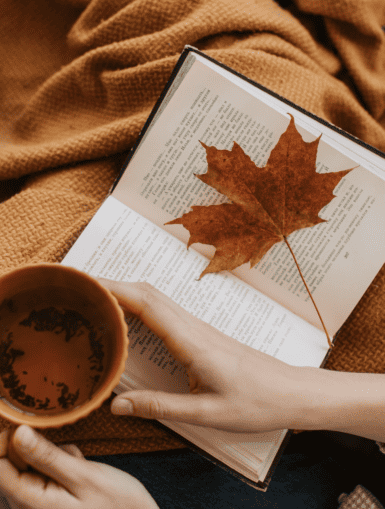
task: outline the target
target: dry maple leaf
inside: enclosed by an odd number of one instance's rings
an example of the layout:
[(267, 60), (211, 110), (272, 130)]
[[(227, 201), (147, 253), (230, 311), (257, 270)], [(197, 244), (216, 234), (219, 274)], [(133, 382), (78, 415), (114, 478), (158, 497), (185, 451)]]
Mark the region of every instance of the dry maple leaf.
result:
[(275, 243), (285, 241), (292, 255), (305, 286), (314, 305), (325, 331), (329, 346), (333, 346), (327, 330), (288, 241), (287, 236), (300, 229), (314, 226), (326, 221), (318, 216), (319, 211), (334, 198), (333, 190), (343, 177), (353, 169), (323, 174), (317, 173), (315, 164), (320, 137), (309, 143), (305, 142), (295, 127), (294, 118), (290, 115), (291, 119), (287, 129), (281, 136), (277, 144), (271, 152), (266, 167), (258, 168), (235, 141), (231, 151), (209, 147), (201, 142), (206, 151), (208, 170), (206, 174), (195, 176), (229, 198), (233, 202), (218, 205), (204, 206), (192, 206), (192, 211), (166, 224), (181, 224), (191, 232), (187, 247), (194, 243), (211, 244), (216, 248), (215, 255), (198, 279), (206, 274), (223, 270), (231, 270), (249, 261), (252, 269)]
[(207, 173), (195, 176), (229, 198), (233, 202), (218, 205), (202, 206), (192, 206), (192, 211), (166, 224), (181, 224), (191, 233), (187, 247), (195, 243), (210, 244), (216, 248), (214, 257), (201, 274), (199, 280), (204, 274), (226, 270), (232, 270), (249, 261), (252, 269), (275, 243), (285, 240), (294, 231), (316, 225), (325, 221), (318, 216), (319, 211), (334, 197), (333, 190), (342, 178), (353, 169), (330, 173), (317, 174), (315, 164), (320, 137), (309, 143), (304, 141), (295, 126), (292, 115), (287, 129), (282, 135), (272, 151), (265, 167), (259, 168), (235, 141), (231, 151), (217, 149), (200, 142), (206, 150), (208, 166)]

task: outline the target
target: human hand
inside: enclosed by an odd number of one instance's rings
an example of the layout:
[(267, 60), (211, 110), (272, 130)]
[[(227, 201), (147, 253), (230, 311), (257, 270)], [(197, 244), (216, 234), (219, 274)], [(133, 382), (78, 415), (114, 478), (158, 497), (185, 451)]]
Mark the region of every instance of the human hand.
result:
[(182, 394), (145, 390), (124, 392), (114, 399), (111, 406), (111, 413), (185, 422), (235, 432), (258, 432), (281, 429), (304, 428), (306, 409), (305, 400), (301, 391), (306, 383), (304, 368), (294, 367), (241, 343), (191, 315), (166, 296), (147, 283), (126, 283), (97, 278), (99, 282), (112, 292), (123, 309), (135, 314), (162, 339), (171, 354), (184, 365), (189, 377), (190, 394)]
[[(20, 472), (7, 457), (0, 458), (0, 491), (7, 499), (11, 509), (115, 509), (121, 507), (127, 509), (160, 509), (143, 484), (127, 473), (108, 465), (86, 460), (77, 446), (71, 445), (58, 447), (24, 424), (17, 428), (13, 438), (13, 446), (18, 456), (33, 467), (34, 471), (28, 471)], [(0, 447), (3, 453), (5, 447)]]

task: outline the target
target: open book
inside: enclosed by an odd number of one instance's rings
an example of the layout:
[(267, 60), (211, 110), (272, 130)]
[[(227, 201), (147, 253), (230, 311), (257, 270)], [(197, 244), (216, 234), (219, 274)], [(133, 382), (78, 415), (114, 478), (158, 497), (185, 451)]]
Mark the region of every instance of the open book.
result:
[[(283, 242), (275, 245), (252, 270), (247, 263), (234, 271), (207, 275), (197, 280), (215, 250), (211, 246), (196, 244), (186, 250), (189, 232), (180, 225), (164, 225), (189, 210), (192, 205), (218, 204), (229, 200), (193, 176), (207, 171), (206, 153), (199, 140), (220, 149), (231, 149), (235, 140), (259, 167), (264, 166), (272, 149), (288, 125), (291, 113), (304, 140), (309, 142), (322, 134), (317, 156), (317, 171), (324, 172), (356, 168), (342, 179), (334, 191), (335, 197), (319, 214), (327, 222), (290, 234), (290, 243), (330, 335), (334, 338), (380, 269), (385, 259), (385, 155), (223, 65), (192, 47), (186, 47), (163, 92), (142, 131), (109, 195), (62, 262), (97, 277), (126, 281), (147, 281), (191, 313), (241, 342), (293, 365), (319, 367), (324, 365), (329, 351), (326, 336), (289, 251)], [(160, 421), (256, 489), (266, 490), (274, 467), (290, 433), (286, 430), (263, 433), (237, 434), (181, 423)], [(168, 391), (189, 392), (188, 380), (185, 370), (168, 352), (162, 342), (137, 319), (128, 319), (130, 348), (125, 371), (115, 393), (132, 389), (155, 388)]]

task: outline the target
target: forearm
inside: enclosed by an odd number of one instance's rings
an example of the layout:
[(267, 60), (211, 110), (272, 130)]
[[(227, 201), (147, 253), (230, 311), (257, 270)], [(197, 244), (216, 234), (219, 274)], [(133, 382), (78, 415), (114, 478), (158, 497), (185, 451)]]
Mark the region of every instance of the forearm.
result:
[(385, 442), (385, 374), (369, 374), (338, 372), (314, 368), (303, 368), (306, 382), (302, 384), (303, 404), (304, 411), (301, 418), (303, 422), (302, 429), (314, 430), (320, 429), (343, 432)]

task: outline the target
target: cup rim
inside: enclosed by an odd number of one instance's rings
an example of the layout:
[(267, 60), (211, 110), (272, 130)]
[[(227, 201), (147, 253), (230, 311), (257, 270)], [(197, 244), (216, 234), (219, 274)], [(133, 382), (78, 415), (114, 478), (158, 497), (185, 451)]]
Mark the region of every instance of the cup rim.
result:
[(94, 286), (97, 291), (110, 303), (111, 310), (114, 310), (116, 314), (116, 323), (120, 325), (118, 329), (119, 337), (119, 343), (121, 346), (121, 354), (119, 363), (117, 363), (116, 368), (109, 376), (110, 379), (105, 387), (101, 390), (97, 390), (90, 400), (71, 410), (59, 414), (47, 415), (28, 415), (14, 409), (0, 399), (0, 416), (14, 424), (27, 424), (32, 427), (37, 428), (60, 427), (68, 424), (72, 424), (80, 419), (85, 417), (95, 410), (101, 407), (104, 402), (110, 397), (114, 388), (118, 385), (120, 378), (124, 371), (127, 358), (129, 341), (128, 336), (128, 328), (123, 310), (119, 305), (117, 298), (106, 288), (94, 278), (86, 273), (72, 267), (65, 266), (58, 263), (48, 263), (43, 263), (25, 264), (0, 276), (0, 285), (17, 275), (45, 267), (52, 270), (67, 273), (87, 279), (90, 284)]

